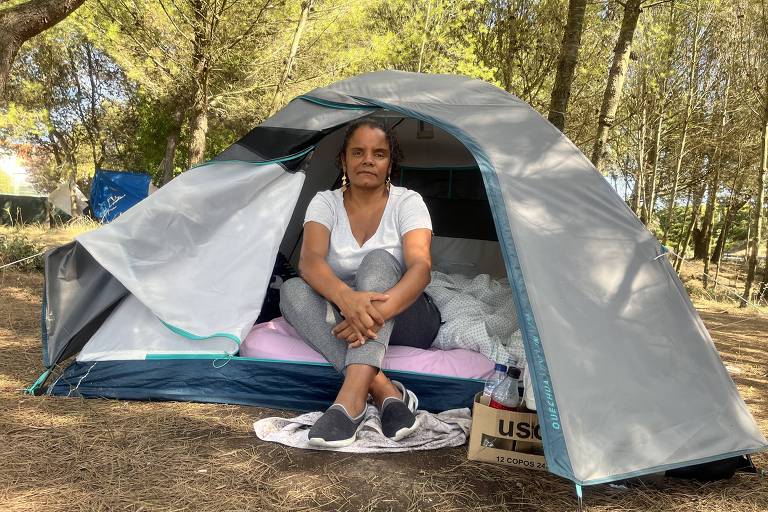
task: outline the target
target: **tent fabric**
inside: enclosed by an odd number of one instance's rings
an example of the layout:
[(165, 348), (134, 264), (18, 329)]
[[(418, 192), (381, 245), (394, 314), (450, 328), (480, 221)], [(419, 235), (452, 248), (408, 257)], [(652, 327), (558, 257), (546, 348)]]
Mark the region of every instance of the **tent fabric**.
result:
[(88, 200), (76, 185), (70, 188), (70, 183), (61, 183), (55, 190), (48, 195), (48, 201), (54, 206), (66, 214), (72, 216), (71, 197), (72, 188), (74, 189), (75, 199), (77, 207), (80, 212), (84, 211), (88, 204)]
[[(170, 330), (146, 307), (133, 295), (127, 295), (94, 334), (77, 356), (77, 361), (114, 360), (142, 360), (155, 355), (170, 354), (230, 356), (237, 352), (239, 345), (228, 337), (212, 337), (201, 340), (186, 337)], [(134, 325), (130, 337), (125, 336), (124, 327), (127, 323)]]
[[(301, 216), (314, 192), (331, 187), (339, 177), (332, 163), (344, 123), (369, 114), (427, 121), (473, 159), (481, 175), (498, 245), (511, 283), (535, 392), (549, 470), (582, 485), (610, 481), (765, 449), (767, 444), (728, 374), (707, 331), (655, 239), (578, 149), (534, 110), (519, 99), (487, 83), (462, 77), (385, 71), (358, 76), (313, 91), (297, 99), (208, 164), (184, 174), (111, 224), (77, 239), (100, 266), (172, 330), (190, 338), (224, 335), (238, 341), (258, 314), (263, 296), (238, 293), (245, 289), (266, 289), (278, 248), (294, 262), (301, 235)], [(128, 363), (147, 365), (148, 361), (97, 363), (82, 384), (100, 374), (99, 392), (107, 396), (121, 388), (121, 397), (141, 396), (139, 376), (130, 375)], [(160, 381), (147, 379), (144, 397), (163, 396)], [(194, 400), (201, 393), (179, 390), (176, 396)], [(211, 383), (204, 396), (223, 398)], [(57, 340), (59, 347), (78, 333), (64, 333)], [(240, 369), (249, 361), (233, 359), (226, 365)], [(266, 154), (284, 162), (261, 162)], [(55, 318), (62, 305), (49, 304)], [(134, 383), (119, 388), (123, 377)], [(433, 150), (436, 161), (444, 154)]]
[(41, 316), (43, 363), (46, 368), (50, 368), (58, 362), (78, 353), (99, 327), (104, 318), (128, 292), (124, 286), (95, 261), (91, 255), (78, 242), (73, 242), (47, 252), (45, 258), (45, 283)]
[[(255, 170), (252, 164), (241, 162), (221, 162), (191, 170), (168, 184), (146, 199), (141, 208), (130, 209), (110, 224), (77, 237), (77, 241), (111, 274), (164, 323), (193, 338), (227, 337), (239, 344), (258, 317), (282, 235), (304, 178), (302, 173), (289, 173), (278, 164), (267, 164)], [(162, 229), (163, 237), (157, 237), (157, 229)]]
[(149, 195), (151, 186), (151, 175), (144, 173), (97, 169), (90, 189), (90, 203), (93, 216), (103, 223), (110, 222)]

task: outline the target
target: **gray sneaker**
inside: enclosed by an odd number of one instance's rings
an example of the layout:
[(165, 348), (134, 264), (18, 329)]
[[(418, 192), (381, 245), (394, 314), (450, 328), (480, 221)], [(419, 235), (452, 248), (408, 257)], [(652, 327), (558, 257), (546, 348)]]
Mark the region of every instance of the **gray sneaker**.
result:
[(356, 439), (357, 433), (363, 422), (365, 415), (365, 410), (358, 416), (354, 418), (351, 417), (344, 406), (340, 404), (333, 404), (326, 411), (315, 423), (310, 429), (308, 435), (309, 446), (329, 448), (339, 448), (351, 445)]
[(412, 391), (408, 390), (398, 381), (392, 380), (393, 385), (402, 393), (403, 398), (390, 397), (385, 399), (381, 407), (381, 418), (382, 430), (385, 436), (397, 441), (399, 441), (411, 434), (419, 428), (419, 420), (414, 414), (418, 406), (418, 400), (416, 396)]

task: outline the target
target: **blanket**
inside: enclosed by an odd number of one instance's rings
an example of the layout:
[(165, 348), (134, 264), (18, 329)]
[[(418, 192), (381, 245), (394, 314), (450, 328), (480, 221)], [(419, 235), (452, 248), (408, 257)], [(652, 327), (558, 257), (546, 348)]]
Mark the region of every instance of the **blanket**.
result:
[(471, 278), (458, 274), (450, 275), (435, 271), (432, 275), (432, 279), (426, 290), (441, 312), (443, 323), (432, 346), (444, 350), (460, 348), (479, 352), (493, 361), (505, 364), (511, 362), (522, 369), (525, 365), (526, 359), (511, 288), (507, 279), (494, 280), (487, 274), (481, 274)]
[(377, 409), (373, 405), (369, 405), (366, 411), (366, 415), (355, 442), (349, 446), (337, 449), (313, 447), (308, 445), (307, 435), (309, 428), (321, 416), (323, 412), (310, 412), (294, 418), (269, 417), (254, 422), (254, 431), (259, 439), (302, 449), (325, 449), (337, 451), (362, 453), (395, 452), (436, 449), (446, 447), (460, 446), (465, 443), (471, 426), (471, 416), (468, 408), (450, 410), (435, 414), (419, 409), (416, 414), (421, 427), (411, 435), (397, 442), (383, 435)]

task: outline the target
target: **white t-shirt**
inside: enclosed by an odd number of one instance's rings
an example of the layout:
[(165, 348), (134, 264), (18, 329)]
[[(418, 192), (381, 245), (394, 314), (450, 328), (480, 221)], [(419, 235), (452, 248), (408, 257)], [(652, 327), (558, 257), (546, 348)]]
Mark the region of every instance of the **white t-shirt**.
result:
[(421, 228), (432, 229), (431, 218), (422, 197), (416, 192), (402, 187), (390, 186), (389, 196), (378, 228), (374, 235), (361, 246), (353, 236), (346, 210), (343, 203), (342, 189), (318, 192), (309, 204), (305, 216), (304, 223), (311, 221), (324, 225), (331, 233), (328, 254), (326, 260), (336, 276), (349, 285), (353, 285), (357, 271), (363, 258), (373, 249), (383, 249), (394, 255), (405, 269), (402, 251), (402, 236), (409, 231)]

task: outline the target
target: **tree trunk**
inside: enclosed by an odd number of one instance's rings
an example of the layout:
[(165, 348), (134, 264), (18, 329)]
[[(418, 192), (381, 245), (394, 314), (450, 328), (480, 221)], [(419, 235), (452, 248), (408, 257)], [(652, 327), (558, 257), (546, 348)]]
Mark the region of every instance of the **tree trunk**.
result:
[(160, 169), (162, 172), (162, 180), (161, 185), (165, 185), (173, 179), (175, 157), (177, 145), (180, 134), (183, 121), (183, 111), (182, 102), (177, 102), (172, 119), (172, 124), (166, 137), (166, 145), (164, 157), (160, 165)]
[(633, 37), (638, 21), (641, 10), (641, 0), (627, 0), (624, 6), (624, 14), (618, 39), (614, 51), (613, 63), (609, 72), (607, 84), (604, 94), (599, 117), (597, 134), (593, 149), (591, 161), (600, 172), (606, 151), (606, 145), (610, 130), (613, 124), (620, 100), (621, 92), (626, 75)]
[(749, 256), (747, 274), (743, 296), (744, 302), (740, 303), (740, 307), (745, 307), (750, 298), (751, 290), (754, 280), (756, 274), (760, 239), (762, 232), (762, 221), (765, 179), (768, 172), (768, 84), (766, 84), (766, 98), (763, 107), (763, 114), (761, 132), (761, 163), (757, 178), (755, 200), (752, 224), (752, 238)]
[(711, 261), (709, 255), (714, 228), (714, 221), (717, 205), (717, 195), (720, 185), (720, 179), (722, 168), (722, 145), (724, 141), (726, 119), (728, 104), (728, 97), (730, 85), (730, 75), (727, 75), (723, 98), (722, 109), (721, 116), (719, 120), (719, 132), (713, 158), (714, 166), (714, 176), (712, 177), (710, 189), (711, 194), (708, 197), (705, 214), (704, 229), (704, 238), (703, 251), (698, 255), (704, 260), (703, 285), (706, 290), (708, 286), (710, 263)]
[(646, 225), (652, 224), (655, 207), (656, 195), (656, 190), (658, 178), (658, 171), (659, 153), (661, 142), (661, 135), (663, 127), (664, 114), (665, 114), (663, 105), (659, 112), (657, 122), (654, 131), (654, 135), (653, 146), (651, 147), (649, 156), (650, 160), (650, 175), (646, 181), (646, 195), (644, 199), (643, 214), (644, 218), (643, 223)]
[(422, 40), (419, 53), (419, 58), (417, 68), (417, 72), (420, 73), (422, 72), (423, 58), (425, 53), (426, 45), (428, 38), (428, 30), (431, 13), (432, 5), (432, 1), (430, 0), (427, 5), (427, 10), (424, 25), (422, 31)]
[(768, 294), (768, 238), (766, 238), (766, 259), (764, 265), (762, 280), (758, 295), (760, 301), (761, 300), (765, 299)]
[(208, 4), (203, 0), (195, 0), (191, 3), (194, 11), (193, 29), (194, 33), (192, 61), (194, 76), (194, 89), (190, 121), (190, 137), (189, 160), (188, 164), (190, 168), (203, 162), (205, 154), (207, 132), (208, 128), (208, 97), (210, 68), (209, 53), (210, 41), (208, 31)]
[[(658, 180), (658, 174), (659, 154), (661, 150), (661, 140), (668, 101), (668, 97), (667, 99), (669, 78), (663, 78), (659, 95), (658, 116), (656, 123), (654, 133), (654, 141), (649, 155), (651, 170), (649, 179), (647, 181), (647, 195), (645, 199), (647, 220), (646, 225), (651, 224), (653, 220), (655, 209)], [(664, 71), (665, 77), (670, 75), (674, 59), (675, 49), (674, 41), (676, 32), (675, 9), (675, 2), (670, 2), (669, 25), (671, 34), (667, 52), (667, 57)]]
[(707, 232), (711, 231), (711, 227), (713, 222), (716, 205), (712, 199), (716, 196), (719, 185), (719, 177), (717, 171), (709, 181), (706, 186), (706, 192), (707, 200), (705, 206), (705, 210), (702, 219), (701, 229), (695, 238), (693, 246), (694, 252), (692, 259), (705, 259), (708, 257), (709, 249), (707, 242)]
[[(98, 86), (96, 76), (96, 71), (93, 59), (92, 47), (90, 42), (86, 42), (85, 47), (90, 87), (90, 95), (89, 99), (90, 113), (93, 136), (98, 141), (99, 147), (98, 158), (94, 157), (94, 168), (97, 169), (101, 168), (106, 157), (106, 144), (102, 135), (98, 111), (99, 103), (99, 99), (97, 95)], [(94, 148), (94, 155), (97, 153)]]
[(679, 271), (682, 260), (684, 259), (694, 231), (698, 230), (697, 226), (700, 213), (700, 208), (704, 193), (704, 188), (702, 185), (693, 195), (693, 207), (691, 213), (691, 218), (682, 241), (681, 241), (677, 252), (680, 256), (677, 263), (676, 269)]
[[(694, 194), (692, 189), (688, 194), (684, 210), (683, 211), (683, 224), (685, 225), (687, 221), (689, 212)], [(678, 239), (677, 244), (674, 249), (675, 253), (679, 255), (682, 239)]]
[(639, 98), (642, 106), (641, 109), (640, 124), (638, 132), (637, 171), (635, 179), (636, 185), (636, 194), (634, 198), (633, 210), (640, 219), (643, 224), (647, 225), (647, 219), (645, 213), (645, 151), (647, 117), (646, 94), (646, 83), (645, 73), (642, 73), (642, 78), (639, 82), (640, 90)]
[(280, 80), (277, 85), (269, 112), (271, 116), (280, 106), (281, 102), (281, 95), (284, 87), (289, 79), (294, 65), (300, 42), (308, 21), (308, 17), (312, 9), (314, 0), (305, 0), (302, 4), (302, 8), (300, 17), (293, 39), (288, 58), (287, 58), (285, 67)]
[(719, 262), (721, 258), (730, 228), (736, 215), (741, 208), (746, 204), (747, 198), (734, 191), (734, 197), (732, 197), (724, 218), (713, 252), (710, 259), (710, 263), (716, 263), (719, 267)]
[(32, 0), (0, 11), (0, 99), (5, 99), (5, 89), (12, 64), (19, 49), (24, 42), (54, 25), (63, 19), (83, 4), (85, 0)]
[(569, 0), (568, 18), (560, 48), (557, 71), (552, 91), (548, 116), (548, 120), (562, 132), (565, 128), (567, 109), (571, 91), (571, 87), (576, 66), (578, 61), (578, 57), (581, 41), (586, 4), (586, 0)]
[(698, 43), (700, 4), (700, 0), (697, 0), (693, 36), (693, 44), (690, 62), (689, 61), (688, 87), (686, 101), (686, 108), (683, 120), (682, 131), (675, 169), (673, 175), (672, 186), (667, 213), (666, 224), (664, 228), (662, 244), (666, 244), (669, 232), (671, 228), (675, 202), (679, 183), (679, 178), (686, 147), (688, 127), (692, 111), (693, 98), (697, 65)]

